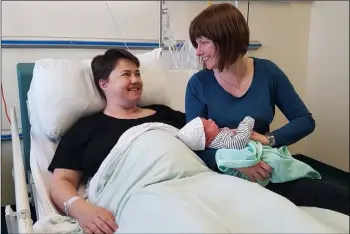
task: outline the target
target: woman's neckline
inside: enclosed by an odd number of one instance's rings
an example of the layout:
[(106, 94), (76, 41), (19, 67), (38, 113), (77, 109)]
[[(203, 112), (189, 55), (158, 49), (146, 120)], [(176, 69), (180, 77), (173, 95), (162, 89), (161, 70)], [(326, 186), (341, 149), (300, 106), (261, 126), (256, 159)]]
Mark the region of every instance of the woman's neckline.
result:
[(230, 96), (231, 98), (238, 99), (242, 99), (246, 96), (247, 96), (250, 91), (252, 88), (255, 82), (256, 76), (256, 58), (254, 57), (247, 57), (250, 58), (253, 60), (253, 74), (251, 84), (249, 86), (247, 90), (242, 96), (238, 97), (233, 95), (229, 92), (224, 89), (224, 86), (223, 88), (215, 77), (214, 70), (210, 70), (210, 72), (211, 76), (215, 83), (225, 94)]
[(125, 120), (125, 121), (127, 120), (132, 121), (141, 120), (143, 119), (155, 117), (159, 112), (156, 110), (150, 108), (146, 108), (144, 109), (149, 109), (154, 111), (154, 113), (152, 113), (152, 114), (137, 118), (120, 118), (109, 115), (104, 112), (104, 110), (102, 111), (101, 112), (102, 115), (110, 119), (119, 120), (123, 120), (121, 121)]

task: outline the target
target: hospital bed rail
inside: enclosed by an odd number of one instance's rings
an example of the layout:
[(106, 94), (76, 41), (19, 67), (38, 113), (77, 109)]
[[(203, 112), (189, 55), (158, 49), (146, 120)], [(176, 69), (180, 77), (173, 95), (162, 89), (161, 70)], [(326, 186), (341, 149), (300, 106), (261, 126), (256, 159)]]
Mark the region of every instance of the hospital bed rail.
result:
[(19, 132), (17, 120), (15, 107), (11, 107), (10, 110), (11, 132), (12, 139), (13, 161), (13, 175), (15, 187), (15, 191), (16, 213), (12, 209), (10, 205), (6, 206), (5, 211), (5, 217), (8, 233), (33, 233), (33, 221), (31, 217), (30, 207), (29, 203), (28, 190), (26, 180), (24, 164), (20, 141), (19, 136)]

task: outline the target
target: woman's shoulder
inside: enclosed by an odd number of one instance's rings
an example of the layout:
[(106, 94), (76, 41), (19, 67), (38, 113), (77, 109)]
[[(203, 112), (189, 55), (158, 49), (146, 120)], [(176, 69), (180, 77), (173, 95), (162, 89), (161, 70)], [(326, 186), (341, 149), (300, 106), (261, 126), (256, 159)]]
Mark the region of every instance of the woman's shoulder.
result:
[(200, 90), (203, 90), (203, 87), (210, 85), (211, 85), (212, 80), (214, 80), (213, 72), (212, 70), (204, 69), (195, 73), (190, 77), (188, 82), (187, 85), (187, 91), (191, 92), (190, 93), (194, 92), (198, 93), (199, 92), (203, 92)]
[(91, 113), (83, 116), (78, 120), (81, 122), (91, 122), (99, 119), (103, 117), (103, 111), (99, 111), (97, 112)]
[(102, 125), (99, 123), (103, 123), (103, 121), (100, 121), (102, 115), (102, 111), (100, 112), (92, 113), (81, 117), (71, 125), (63, 135), (61, 139), (66, 141), (64, 142), (72, 142), (79, 141), (83, 139), (87, 139), (90, 135), (93, 129), (94, 128), (99, 126), (97, 125)]
[(89, 129), (97, 124), (103, 117), (103, 112), (101, 111), (97, 112), (96, 112), (85, 115), (81, 117), (73, 124), (72, 128), (85, 129)]
[(176, 110), (171, 107), (167, 105), (161, 104), (157, 105), (150, 105), (145, 108), (147, 108), (152, 109), (156, 111), (157, 111), (158, 117), (159, 115), (164, 116), (169, 116), (169, 115), (177, 117), (183, 117), (181, 116), (185, 114), (182, 111)]
[(272, 86), (277, 86), (280, 84), (290, 83), (289, 79), (286, 74), (276, 63), (271, 60), (262, 58), (253, 58), (254, 60), (254, 77), (261, 81), (266, 82), (267, 82)]
[(152, 120), (169, 124), (177, 128), (180, 128), (184, 126), (186, 122), (186, 118), (185, 114), (181, 111), (175, 110), (172, 108), (166, 105), (150, 105), (144, 108), (147, 108), (152, 109), (156, 111), (156, 113), (153, 117), (155, 118)]
[(252, 58), (254, 62), (254, 65), (256, 69), (255, 68), (255, 72), (266, 73), (274, 74), (278, 74), (282, 72), (281, 68), (274, 62), (271, 60), (265, 58), (261, 58), (253, 57)]
[(213, 72), (211, 70), (205, 69), (203, 69), (195, 73), (190, 77), (189, 82), (193, 83), (195, 82), (199, 82), (197, 81), (203, 82), (209, 79), (207, 78), (213, 75)]

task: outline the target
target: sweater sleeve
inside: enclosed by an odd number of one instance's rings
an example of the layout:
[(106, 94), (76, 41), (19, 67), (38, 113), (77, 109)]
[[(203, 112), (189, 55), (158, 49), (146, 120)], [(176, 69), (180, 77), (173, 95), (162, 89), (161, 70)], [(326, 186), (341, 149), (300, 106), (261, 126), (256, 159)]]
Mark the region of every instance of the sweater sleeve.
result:
[(284, 145), (288, 146), (300, 140), (314, 131), (315, 127), (315, 121), (308, 109), (297, 93), (292, 84), (288, 78), (282, 70), (276, 65), (272, 63), (273, 69), (274, 95), (274, 99), (277, 106), (288, 120), (290, 122), (282, 127), (270, 133), (275, 137), (276, 147)]
[(52, 172), (58, 168), (75, 170), (76, 171), (83, 171), (83, 161), (84, 149), (85, 149), (89, 139), (91, 127), (92, 126), (91, 122), (89, 118), (85, 118), (83, 117), (68, 130), (59, 143), (52, 160), (49, 165), (48, 170)]
[(199, 79), (197, 74), (194, 74), (190, 79), (187, 85), (185, 95), (185, 105), (186, 121), (189, 122), (195, 118), (198, 117), (208, 118), (207, 110), (207, 106), (204, 100), (203, 89), (201, 81)]

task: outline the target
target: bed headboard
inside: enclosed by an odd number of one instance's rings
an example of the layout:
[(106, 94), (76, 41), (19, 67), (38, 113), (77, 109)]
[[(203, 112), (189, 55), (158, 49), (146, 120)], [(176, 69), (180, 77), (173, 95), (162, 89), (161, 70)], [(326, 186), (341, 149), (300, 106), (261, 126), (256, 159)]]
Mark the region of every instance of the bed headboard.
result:
[[(23, 147), (24, 165), (26, 172), (30, 171), (30, 124), (28, 115), (27, 102), (27, 94), (29, 90), (33, 75), (34, 63), (17, 63), (17, 74), (18, 84), (19, 96), (20, 112), (22, 129), (23, 143)], [(18, 109), (17, 112), (18, 114)]]

